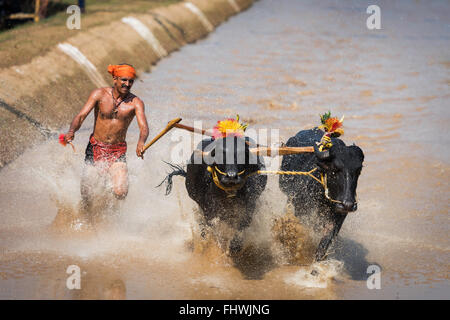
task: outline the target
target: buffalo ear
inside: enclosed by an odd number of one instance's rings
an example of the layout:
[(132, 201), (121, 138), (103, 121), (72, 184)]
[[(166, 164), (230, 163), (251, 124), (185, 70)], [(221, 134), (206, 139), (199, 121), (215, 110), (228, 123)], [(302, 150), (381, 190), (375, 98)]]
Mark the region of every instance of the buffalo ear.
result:
[(353, 145), (348, 148), (351, 148), (355, 155), (357, 155), (361, 162), (365, 161), (364, 160), (364, 156), (365, 157), (363, 152), (361, 148), (355, 145)]

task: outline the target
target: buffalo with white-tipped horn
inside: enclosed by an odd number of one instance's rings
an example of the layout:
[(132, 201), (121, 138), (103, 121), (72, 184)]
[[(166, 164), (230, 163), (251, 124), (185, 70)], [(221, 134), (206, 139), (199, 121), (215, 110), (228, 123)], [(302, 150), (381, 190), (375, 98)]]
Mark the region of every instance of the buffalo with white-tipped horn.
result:
[(348, 213), (357, 210), (356, 192), (358, 179), (361, 172), (364, 155), (362, 150), (355, 145), (347, 146), (341, 139), (331, 138), (331, 148), (320, 151), (317, 145), (322, 139), (325, 132), (315, 127), (315, 129), (301, 131), (287, 141), (286, 146), (290, 148), (300, 148), (312, 146), (314, 153), (293, 154), (283, 156), (281, 170), (288, 171), (309, 171), (314, 170), (313, 175), (317, 178), (313, 180), (310, 176), (290, 175), (281, 175), (279, 179), (280, 188), (288, 197), (288, 201), (294, 208), (295, 214), (304, 224), (308, 225), (319, 234), (321, 239), (318, 245), (315, 256), (315, 260), (323, 260), (331, 243), (338, 233)]

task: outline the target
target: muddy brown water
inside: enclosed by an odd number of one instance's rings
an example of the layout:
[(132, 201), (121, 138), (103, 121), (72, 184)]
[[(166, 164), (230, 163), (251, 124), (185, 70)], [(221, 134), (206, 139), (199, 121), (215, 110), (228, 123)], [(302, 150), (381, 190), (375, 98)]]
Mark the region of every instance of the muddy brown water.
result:
[[(347, 217), (327, 263), (308, 264), (306, 240), (296, 242), (304, 248), (293, 261), (272, 230), (275, 219), (284, 216), (286, 198), (279, 190), (277, 176), (270, 176), (253, 222), (246, 235), (246, 249), (240, 261), (231, 261), (214, 238), (201, 240), (195, 223), (196, 207), (187, 195), (181, 178), (176, 176), (172, 194), (166, 197), (162, 188), (154, 188), (170, 169), (162, 160), (179, 163), (185, 160), (178, 140), (192, 138), (192, 134), (174, 130), (149, 149), (143, 162), (134, 155), (138, 134), (136, 123), (130, 128), (128, 159), (130, 178), (130, 190), (127, 199), (114, 208), (106, 206), (107, 219), (92, 230), (73, 219), (80, 199), (79, 187), (84, 149), (92, 126), (92, 117), (88, 118), (75, 139), (76, 154), (52, 141), (30, 148), (16, 161), (0, 171), (0, 299), (282, 299), (388, 299), (449, 298), (449, 167), (448, 109), (450, 76), (449, 25), (450, 7), (446, 1), (380, 1), (382, 30), (366, 29), (368, 2), (302, 1), (287, 0), (279, 1), (261, 0), (247, 11), (229, 20), (206, 39), (185, 47), (162, 61), (135, 84), (134, 92), (145, 101), (152, 137), (161, 130), (168, 120), (180, 116), (187, 125), (201, 120), (205, 128), (212, 127), (217, 120), (238, 114), (254, 129), (279, 129), (279, 141), (285, 141), (297, 131), (318, 125), (318, 115), (328, 110), (339, 116), (345, 115), (343, 140), (363, 148), (366, 158), (358, 186), (359, 210)], [(77, 264), (81, 270), (81, 290), (68, 290), (66, 268)], [(369, 290), (366, 283), (370, 264), (381, 267), (381, 289)], [(277, 168), (280, 159), (265, 159), (271, 168)], [(292, 233), (304, 236), (298, 226), (292, 225)], [(313, 268), (319, 271), (319, 277), (309, 275)]]

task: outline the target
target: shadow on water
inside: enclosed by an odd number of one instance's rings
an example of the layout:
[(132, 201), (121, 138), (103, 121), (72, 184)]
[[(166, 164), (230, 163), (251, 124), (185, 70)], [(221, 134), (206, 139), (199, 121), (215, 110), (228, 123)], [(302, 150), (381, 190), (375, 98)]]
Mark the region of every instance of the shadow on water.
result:
[(330, 250), (331, 252), (329, 257), (343, 262), (346, 271), (352, 280), (361, 281), (366, 281), (369, 275), (367, 272), (368, 267), (371, 265), (380, 265), (377, 263), (368, 261), (366, 258), (368, 251), (363, 245), (355, 241), (348, 238), (343, 238), (338, 236), (335, 242)]
[[(345, 270), (352, 280), (359, 281), (366, 281), (369, 275), (366, 271), (370, 265), (379, 265), (378, 263), (369, 261), (367, 259), (368, 250), (361, 244), (348, 238), (338, 237), (330, 250), (329, 259), (334, 259), (343, 262)], [(236, 254), (230, 256), (236, 268), (241, 272), (245, 279), (250, 280), (261, 280), (266, 273), (274, 269), (278, 266), (275, 256), (269, 247), (262, 245), (253, 244), (244, 247), (242, 251)]]

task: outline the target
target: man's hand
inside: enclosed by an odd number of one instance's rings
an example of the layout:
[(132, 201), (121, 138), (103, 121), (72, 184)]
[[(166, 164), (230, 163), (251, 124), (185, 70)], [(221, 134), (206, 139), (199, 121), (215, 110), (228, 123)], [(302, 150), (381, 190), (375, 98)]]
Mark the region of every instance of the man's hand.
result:
[(74, 133), (73, 131), (69, 131), (65, 134), (64, 139), (66, 143), (71, 143), (69, 142), (73, 141), (74, 137)]
[(140, 142), (142, 141), (138, 142), (137, 146), (136, 151), (137, 156), (142, 158), (143, 160), (144, 158), (144, 142)]
[(140, 132), (138, 143), (136, 151), (137, 156), (143, 158), (145, 142), (147, 138), (149, 133), (147, 120), (145, 114), (145, 110), (144, 103), (138, 97), (136, 100), (135, 112)]

